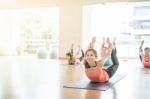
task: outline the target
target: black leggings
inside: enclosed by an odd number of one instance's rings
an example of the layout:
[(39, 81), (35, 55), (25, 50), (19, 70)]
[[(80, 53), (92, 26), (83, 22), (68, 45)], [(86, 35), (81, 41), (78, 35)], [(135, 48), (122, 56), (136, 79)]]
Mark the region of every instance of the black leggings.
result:
[(65, 54), (67, 55), (65, 56), (69, 56), (71, 60), (73, 57), (74, 52), (72, 48), (71, 48), (69, 52)]
[(140, 60), (142, 63), (142, 57), (143, 56), (139, 55)]
[[(139, 56), (139, 57), (142, 63), (142, 57), (140, 53)], [(139, 52), (142, 52), (144, 50), (140, 49), (139, 48)]]
[(106, 70), (107, 74), (108, 73), (110, 79), (113, 75), (114, 75), (118, 68), (119, 64), (119, 63), (116, 53), (117, 55), (117, 51), (115, 47), (112, 51), (111, 55), (111, 59), (113, 64), (107, 69)]
[(81, 49), (81, 53), (82, 53), (81, 57), (79, 58), (80, 62), (82, 61), (84, 57), (84, 53), (83, 49)]

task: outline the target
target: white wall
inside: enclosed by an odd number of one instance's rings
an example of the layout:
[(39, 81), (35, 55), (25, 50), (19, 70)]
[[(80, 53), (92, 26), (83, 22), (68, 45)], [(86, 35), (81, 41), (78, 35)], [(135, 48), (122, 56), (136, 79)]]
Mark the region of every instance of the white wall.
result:
[(81, 39), (82, 23), (82, 19), (81, 21), (82, 15), (82, 6), (74, 4), (75, 5), (68, 4), (65, 6), (66, 5), (61, 5), (60, 10), (60, 27), (59, 42), (60, 40), (59, 45), (60, 45), (59, 47), (60, 51), (59, 49), (59, 54), (61, 57), (65, 56), (66, 51), (69, 50), (72, 43), (76, 45), (80, 44), (81, 46)]

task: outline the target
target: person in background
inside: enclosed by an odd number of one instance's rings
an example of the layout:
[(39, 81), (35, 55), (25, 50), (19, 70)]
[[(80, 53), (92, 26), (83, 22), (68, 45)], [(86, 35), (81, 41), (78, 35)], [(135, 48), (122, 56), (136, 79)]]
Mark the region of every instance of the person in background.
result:
[(141, 61), (145, 68), (146, 67), (150, 67), (150, 48), (149, 47), (145, 47), (144, 50), (144, 54), (143, 51), (144, 40), (142, 41), (141, 42), (139, 49), (139, 56)]
[[(82, 48), (81, 48), (79, 44), (78, 46), (78, 50), (76, 54), (74, 56), (74, 47), (73, 49), (74, 45), (75, 44), (72, 44), (69, 52), (67, 53), (66, 54), (68, 62), (69, 65), (80, 64), (84, 57), (84, 52)], [(79, 56), (79, 55), (81, 51), (81, 56)]]

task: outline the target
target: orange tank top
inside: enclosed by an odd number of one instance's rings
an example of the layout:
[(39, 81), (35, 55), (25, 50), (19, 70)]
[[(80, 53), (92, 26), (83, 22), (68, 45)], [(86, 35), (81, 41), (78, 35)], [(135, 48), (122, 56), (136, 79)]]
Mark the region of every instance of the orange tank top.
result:
[(85, 72), (88, 78), (93, 82), (101, 82), (99, 83), (107, 82), (109, 79), (109, 77), (106, 71), (102, 69), (102, 63), (99, 61), (97, 61), (96, 64), (96, 70), (95, 71), (91, 71), (89, 68), (85, 69)]

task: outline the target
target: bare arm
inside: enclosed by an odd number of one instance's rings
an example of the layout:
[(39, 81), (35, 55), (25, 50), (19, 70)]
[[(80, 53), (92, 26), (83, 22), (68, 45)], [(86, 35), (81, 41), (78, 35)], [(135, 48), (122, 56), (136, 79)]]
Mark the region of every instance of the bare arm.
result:
[(89, 45), (88, 44), (88, 49), (93, 49), (94, 47), (94, 45), (96, 41), (96, 37), (92, 37), (92, 39)]
[(113, 45), (110, 41), (108, 37), (106, 40), (106, 42), (108, 45), (109, 46), (101, 49), (101, 54), (103, 58), (108, 58), (111, 54), (113, 47)]
[(81, 57), (79, 56), (81, 51), (82, 50), (80, 45), (78, 45), (78, 50), (76, 54), (75, 55), (76, 59), (77, 58)]
[(107, 38), (106, 41), (108, 45), (107, 52), (105, 57), (107, 58), (111, 56), (112, 48), (113, 50), (113, 44), (111, 43), (109, 38)]
[(106, 59), (107, 60), (111, 55), (112, 49), (113, 49), (113, 45), (110, 41), (108, 37), (106, 40), (106, 42), (108, 45), (108, 47), (102, 48), (101, 47), (101, 52), (102, 60), (104, 63)]

